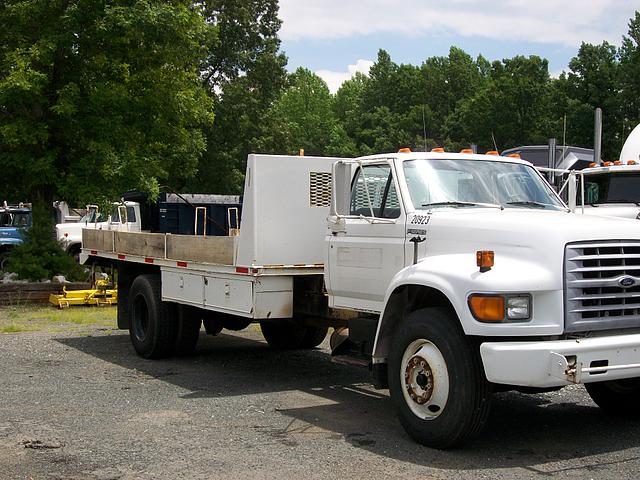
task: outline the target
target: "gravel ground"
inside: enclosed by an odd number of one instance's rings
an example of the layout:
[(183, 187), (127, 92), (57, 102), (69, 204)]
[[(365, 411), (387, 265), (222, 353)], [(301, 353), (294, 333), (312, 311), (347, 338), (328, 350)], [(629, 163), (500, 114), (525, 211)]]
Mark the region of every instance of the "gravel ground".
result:
[(640, 467), (640, 423), (605, 417), (580, 387), (571, 387), (552, 394), (528, 395), (505, 393), (496, 395), (492, 414), (484, 432), (475, 442), (462, 449), (444, 452), (428, 449), (411, 442), (397, 422), (386, 391), (375, 391), (368, 385), (366, 370), (331, 363), (327, 348), (311, 351), (279, 352), (269, 349), (255, 329), (232, 335), (202, 336), (196, 357), (151, 362), (135, 356), (126, 333), (95, 328), (88, 333), (41, 332), (0, 335), (0, 479), (131, 479), (322, 478), (527, 478), (540, 476), (570, 478), (637, 478)]

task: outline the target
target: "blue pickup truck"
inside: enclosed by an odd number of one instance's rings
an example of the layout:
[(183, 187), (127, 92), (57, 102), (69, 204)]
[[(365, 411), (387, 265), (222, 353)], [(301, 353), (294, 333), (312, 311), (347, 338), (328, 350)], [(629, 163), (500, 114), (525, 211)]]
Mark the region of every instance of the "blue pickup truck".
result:
[(6, 205), (0, 207), (0, 270), (4, 270), (6, 262), (11, 250), (14, 246), (23, 242), (23, 232), (31, 226), (32, 222), (32, 212), (30, 206), (22, 204), (15, 206), (10, 206)]

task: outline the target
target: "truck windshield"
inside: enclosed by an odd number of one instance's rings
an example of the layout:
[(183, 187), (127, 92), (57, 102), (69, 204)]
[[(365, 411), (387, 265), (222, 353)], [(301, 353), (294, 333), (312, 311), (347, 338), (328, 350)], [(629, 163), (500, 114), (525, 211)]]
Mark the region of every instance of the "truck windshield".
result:
[[(585, 204), (591, 204), (618, 203), (640, 203), (640, 188), (638, 188), (640, 180), (640, 172), (636, 173), (611, 173), (593, 174), (585, 175)], [(578, 203), (581, 202), (581, 193), (579, 190), (578, 195)]]
[(19, 228), (31, 226), (31, 212), (5, 212), (0, 215), (0, 226), (5, 227), (15, 227)]
[(473, 160), (433, 159), (417, 159), (404, 162), (404, 172), (411, 199), (415, 208), (493, 206), (508, 208), (533, 208), (562, 210), (567, 208), (553, 193), (550, 186), (528, 165), (506, 162)]
[(88, 212), (80, 219), (79, 223), (90, 223), (97, 222), (101, 220), (101, 214), (95, 210), (94, 211), (93, 209)]

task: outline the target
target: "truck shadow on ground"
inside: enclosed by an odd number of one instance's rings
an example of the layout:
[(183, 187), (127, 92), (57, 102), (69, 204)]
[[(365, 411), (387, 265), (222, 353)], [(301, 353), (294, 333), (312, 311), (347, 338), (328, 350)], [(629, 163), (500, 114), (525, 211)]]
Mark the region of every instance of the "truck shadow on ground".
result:
[[(379, 455), (433, 468), (467, 470), (522, 467), (534, 474), (559, 474), (576, 469), (594, 470), (602, 467), (597, 456), (611, 452), (620, 452), (640, 446), (640, 422), (608, 417), (590, 402), (585, 391), (576, 389), (545, 395), (527, 395), (509, 392), (495, 395), (492, 413), (484, 432), (472, 444), (460, 449), (442, 452), (419, 446), (408, 437), (397, 421), (387, 391), (374, 391), (368, 384), (368, 372), (364, 368), (332, 364), (327, 350), (277, 351), (269, 348), (260, 338), (260, 334), (242, 332), (242, 336), (221, 334), (215, 337), (202, 336), (196, 354), (188, 358), (148, 361), (136, 356), (126, 334), (91, 337), (59, 338), (59, 342), (97, 358), (186, 389), (181, 398), (218, 398), (276, 392), (301, 391), (324, 399), (320, 405), (298, 408), (274, 405), (274, 409), (291, 419), (287, 428), (264, 428), (274, 441), (290, 446), (307, 441), (305, 435), (327, 435)], [(619, 463), (640, 461), (629, 451), (619, 456)]]

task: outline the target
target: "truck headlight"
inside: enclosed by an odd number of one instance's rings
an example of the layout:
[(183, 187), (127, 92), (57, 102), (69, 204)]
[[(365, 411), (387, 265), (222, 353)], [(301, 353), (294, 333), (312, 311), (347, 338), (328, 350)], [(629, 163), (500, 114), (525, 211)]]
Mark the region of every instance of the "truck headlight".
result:
[(492, 294), (471, 294), (468, 299), (468, 304), (471, 312), (476, 320), (487, 323), (528, 321), (531, 317), (531, 295), (525, 294), (508, 295)]
[(506, 300), (506, 317), (510, 320), (526, 320), (530, 318), (531, 304), (531, 298), (528, 294), (524, 296), (509, 296)]

